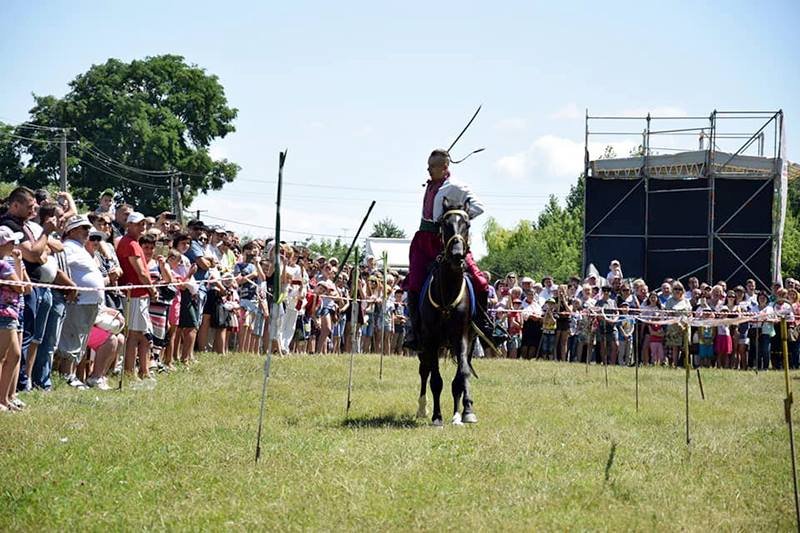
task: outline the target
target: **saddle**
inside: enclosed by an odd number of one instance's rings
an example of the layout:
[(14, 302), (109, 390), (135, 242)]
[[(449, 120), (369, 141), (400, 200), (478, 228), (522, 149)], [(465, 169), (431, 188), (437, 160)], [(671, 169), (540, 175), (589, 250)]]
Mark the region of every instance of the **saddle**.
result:
[[(429, 293), (432, 282), (435, 275), (438, 271), (438, 268), (434, 265), (430, 270), (423, 284), (418, 304), (418, 310), (421, 314), (423, 303), (427, 297), (429, 299)], [(472, 282), (470, 276), (464, 273), (463, 276), (468, 293), (470, 297), (470, 316), (473, 320), (477, 314), (475, 290)]]

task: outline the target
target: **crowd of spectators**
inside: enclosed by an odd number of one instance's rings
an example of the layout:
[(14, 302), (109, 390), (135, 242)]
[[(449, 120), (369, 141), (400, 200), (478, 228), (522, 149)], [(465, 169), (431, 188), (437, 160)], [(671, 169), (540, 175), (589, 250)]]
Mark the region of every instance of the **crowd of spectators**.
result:
[[(181, 227), (173, 213), (164, 212), (155, 217), (146, 216), (127, 204), (114, 205), (112, 190), (103, 194), (95, 211), (81, 215), (68, 192), (52, 195), (18, 186), (6, 199), (0, 219), (0, 279), (13, 283), (0, 284), (0, 411), (19, 410), (26, 406), (16, 394), (36, 388), (49, 392), (56, 378), (77, 389), (109, 389), (108, 377), (123, 371), (132, 379), (155, 381), (154, 372), (168, 372), (195, 361), (197, 351), (275, 353), (401, 352), (406, 317), (398, 284), (402, 279), (397, 271), (383, 275), (370, 255), (359, 267), (356, 306), (351, 305), (350, 283), (351, 265), (340, 266), (337, 257), (324, 258), (304, 247), (278, 243), (280, 262), (278, 303), (275, 307), (275, 247), (270, 239), (243, 240), (234, 232), (193, 219)], [(346, 326), (355, 319), (355, 332)]]
[[(147, 217), (128, 204), (115, 204), (112, 190), (104, 193), (96, 210), (82, 215), (67, 191), (54, 195), (19, 187), (8, 196), (0, 216), (0, 290), (0, 411), (16, 411), (26, 406), (16, 393), (39, 389), (49, 392), (57, 380), (77, 389), (110, 389), (109, 376), (123, 372), (130, 382), (155, 381), (155, 372), (168, 372), (195, 362), (198, 352), (301, 353), (381, 352), (400, 354), (408, 318), (400, 271), (383, 271), (372, 256), (367, 256), (355, 272), (337, 258), (316, 255), (306, 247), (259, 239), (244, 239), (232, 231), (191, 219), (184, 227), (170, 211)], [(650, 290), (643, 280), (623, 278), (621, 265), (614, 261), (607, 276), (574, 277), (559, 286), (547, 275), (539, 282), (510, 273), (490, 287), (490, 307), (495, 324), (510, 336), (500, 347), (502, 357), (616, 364), (681, 364), (687, 334), (693, 364), (726, 368), (781, 368), (780, 331), (775, 318), (785, 317), (789, 322), (788, 339), (792, 369), (799, 367), (796, 317), (800, 316), (799, 284), (790, 278), (768, 291), (758, 291), (754, 280), (730, 289), (722, 280), (713, 286), (690, 277), (685, 288), (680, 281), (666, 280), (657, 290)], [(670, 320), (682, 314), (701, 321), (686, 334), (685, 322)], [(275, 276), (276, 244), (281, 271)]]
[(728, 287), (724, 280), (712, 285), (690, 276), (685, 287), (681, 281), (666, 278), (657, 289), (650, 289), (643, 279), (624, 278), (619, 261), (613, 261), (605, 278), (593, 273), (584, 279), (575, 276), (558, 286), (550, 276), (545, 276), (540, 283), (512, 272), (496, 282), (490, 290), (490, 298), (498, 326), (505, 328), (510, 338), (501, 348), (503, 355), (512, 358), (537, 358), (574, 362), (598, 362), (611, 365), (663, 365), (682, 366), (687, 344), (690, 364), (708, 367), (739, 369), (781, 369), (783, 364), (780, 319), (787, 321), (787, 342), (790, 368), (800, 368), (800, 346), (796, 318), (800, 319), (800, 282), (791, 278), (773, 285), (770, 290), (758, 290), (755, 279), (748, 279), (744, 286)]

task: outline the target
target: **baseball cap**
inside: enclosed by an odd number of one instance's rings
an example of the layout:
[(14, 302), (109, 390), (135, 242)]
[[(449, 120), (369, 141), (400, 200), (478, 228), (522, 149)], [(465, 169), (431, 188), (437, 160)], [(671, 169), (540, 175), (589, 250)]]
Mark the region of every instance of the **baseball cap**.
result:
[(96, 237), (100, 237), (102, 241), (108, 238), (108, 234), (104, 232), (100, 231), (96, 229), (92, 229), (89, 233), (89, 238)]
[(12, 241), (15, 244), (19, 243), (23, 237), (23, 233), (19, 232), (14, 232), (7, 226), (0, 226), (0, 245), (4, 245)]
[(143, 214), (139, 212), (133, 211), (128, 215), (126, 223), (131, 224), (136, 224), (142, 222), (145, 218)]
[(85, 215), (75, 215), (70, 217), (66, 223), (64, 231), (65, 235), (71, 231), (80, 227), (87, 227), (91, 228), (93, 226)]

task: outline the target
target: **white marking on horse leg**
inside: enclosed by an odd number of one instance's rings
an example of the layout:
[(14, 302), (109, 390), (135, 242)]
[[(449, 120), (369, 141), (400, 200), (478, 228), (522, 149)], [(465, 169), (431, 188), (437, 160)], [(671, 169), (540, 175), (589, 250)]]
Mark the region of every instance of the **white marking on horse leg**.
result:
[(461, 413), (457, 412), (453, 415), (453, 416), (451, 421), (453, 425), (463, 425)]
[(433, 426), (439, 428), (443, 428), (443, 423), (442, 419), (434, 419), (432, 423)]
[(427, 418), (428, 414), (427, 405), (427, 399), (425, 395), (421, 395), (418, 400), (418, 409), (416, 415), (417, 418)]
[(473, 413), (469, 413), (463, 416), (463, 422), (468, 423), (475, 423), (479, 422), (477, 416)]

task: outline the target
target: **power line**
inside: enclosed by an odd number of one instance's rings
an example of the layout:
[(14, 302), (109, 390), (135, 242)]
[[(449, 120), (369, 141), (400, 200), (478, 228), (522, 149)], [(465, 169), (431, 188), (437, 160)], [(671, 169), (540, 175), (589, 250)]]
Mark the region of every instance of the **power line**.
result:
[[(287, 194), (283, 196), (288, 199), (311, 200), (319, 202), (346, 202), (350, 201), (357, 202), (368, 202), (372, 199), (356, 197), (334, 197), (330, 196), (302, 195)], [(210, 191), (205, 195), (209, 195), (213, 192), (215, 196), (230, 197), (237, 197), (246, 198), (256, 196), (261, 196), (272, 197), (272, 194), (252, 191), (231, 192), (223, 189), (218, 191)], [(527, 200), (523, 198), (517, 201), (507, 201), (499, 202), (506, 206), (511, 205), (515, 206), (536, 205), (542, 205), (547, 202), (547, 198), (543, 196), (535, 199)], [(409, 200), (382, 200), (381, 205), (414, 206), (419, 206), (420, 202)]]
[[(386, 192), (418, 195), (419, 191), (404, 189), (377, 188), (331, 185), (310, 183), (303, 183), (288, 181), (284, 181), (284, 185), (290, 185), (302, 187), (348, 190), (368, 192)], [(499, 194), (490, 193), (486, 194), (479, 194), (480, 197), (494, 197), (501, 198), (505, 197), (512, 198), (546, 198), (550, 195), (531, 195), (509, 194)], [(277, 184), (277, 181), (271, 180), (262, 180), (241, 178), (237, 178), (231, 183), (242, 182), (250, 182), (262, 184)]]
[(96, 159), (107, 164), (116, 166), (124, 170), (146, 176), (155, 177), (165, 177), (180, 174), (176, 171), (163, 171), (143, 169), (127, 165), (112, 158), (97, 148), (90, 141), (83, 139), (90, 144), (87, 146), (83, 147), (87, 153)]
[[(236, 224), (262, 229), (274, 231), (274, 227), (265, 226), (257, 224), (208, 215), (204, 215), (205, 218)], [(286, 232), (312, 236), (317, 236), (347, 239), (352, 239), (352, 236), (339, 234), (339, 235), (315, 232), (309, 232), (296, 230), (292, 230), (281, 227), (281, 231), (286, 231)], [(188, 209), (189, 214), (193, 212)]]
[(26, 128), (38, 130), (53, 131), (62, 132), (60, 131), (71, 130), (74, 129), (69, 127), (64, 127), (46, 126), (33, 123), (29, 122), (22, 122), (16, 127), (21, 128)]
[[(47, 144), (61, 144), (63, 140), (57, 139), (42, 139), (23, 136), (18, 135), (7, 132), (0, 131), (0, 135), (16, 139), (42, 143)], [(78, 141), (65, 141), (69, 144), (76, 144)]]
[(170, 189), (170, 186), (161, 185), (157, 185), (149, 183), (139, 181), (116, 173), (109, 170), (98, 167), (82, 159), (77, 160), (83, 165), (85, 165), (105, 174), (115, 177), (119, 179), (133, 183), (138, 185), (142, 187), (154, 189)]

